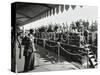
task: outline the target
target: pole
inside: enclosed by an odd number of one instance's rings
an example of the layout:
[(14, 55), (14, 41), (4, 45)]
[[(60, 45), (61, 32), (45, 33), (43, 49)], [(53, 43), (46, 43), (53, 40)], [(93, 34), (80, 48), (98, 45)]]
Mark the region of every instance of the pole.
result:
[(45, 41), (47, 40), (43, 39), (43, 46), (45, 49)]
[(88, 67), (89, 58), (88, 55), (88, 48), (87, 50), (87, 69)]
[(88, 36), (87, 42), (89, 45), (89, 32), (87, 30), (88, 35), (87, 38)]
[(58, 62), (60, 62), (60, 43), (58, 41)]
[(69, 30), (68, 32), (68, 45), (69, 43)]
[(37, 41), (38, 39), (36, 37), (36, 44), (37, 46)]
[(55, 40), (55, 36), (56, 32), (54, 32), (54, 42)]

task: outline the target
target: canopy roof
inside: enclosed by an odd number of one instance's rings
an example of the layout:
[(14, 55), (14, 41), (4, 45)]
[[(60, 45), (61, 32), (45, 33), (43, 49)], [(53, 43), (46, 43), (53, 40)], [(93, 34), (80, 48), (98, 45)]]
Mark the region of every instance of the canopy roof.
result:
[(50, 4), (46, 4), (34, 3), (30, 3), (20, 2), (16, 2), (16, 21), (17, 25), (21, 26), (25, 24), (29, 23), (36, 20), (37, 16), (38, 16), (51, 9), (55, 7), (56, 6), (58, 5)]

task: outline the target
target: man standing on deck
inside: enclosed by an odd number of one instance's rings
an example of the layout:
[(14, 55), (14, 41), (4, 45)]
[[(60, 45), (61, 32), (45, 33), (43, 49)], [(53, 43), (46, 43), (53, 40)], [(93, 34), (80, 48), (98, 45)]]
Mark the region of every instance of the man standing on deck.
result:
[(85, 42), (87, 45), (88, 41), (88, 31), (85, 27), (84, 30), (84, 32)]
[(30, 33), (24, 37), (23, 42), (22, 40), (22, 45), (24, 45), (24, 54), (25, 58), (24, 71), (25, 72), (29, 71), (34, 69), (34, 59), (35, 61), (34, 54), (35, 47), (34, 44), (34, 40), (33, 31), (34, 30), (30, 29)]

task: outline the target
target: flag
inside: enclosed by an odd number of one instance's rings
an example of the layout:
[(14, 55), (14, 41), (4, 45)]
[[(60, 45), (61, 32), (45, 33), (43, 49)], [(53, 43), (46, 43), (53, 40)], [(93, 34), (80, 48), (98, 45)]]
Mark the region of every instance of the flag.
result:
[(43, 13), (43, 19), (45, 17), (45, 13)]
[(71, 5), (72, 9), (74, 10), (76, 6), (77, 5)]
[(46, 11), (44, 14), (44, 17), (46, 17)]
[(83, 8), (82, 4), (80, 7)]
[(52, 14), (52, 10), (50, 10), (50, 17)]
[(46, 13), (46, 17), (48, 17), (48, 10)]
[(50, 10), (48, 10), (48, 16), (50, 16)]
[(59, 11), (59, 4), (56, 8), (56, 12), (58, 15)]
[(55, 8), (53, 8), (53, 16), (55, 13)]
[(65, 5), (65, 10), (67, 11), (69, 9), (69, 5)]
[(64, 10), (64, 5), (60, 5), (61, 9), (60, 7), (62, 13)]

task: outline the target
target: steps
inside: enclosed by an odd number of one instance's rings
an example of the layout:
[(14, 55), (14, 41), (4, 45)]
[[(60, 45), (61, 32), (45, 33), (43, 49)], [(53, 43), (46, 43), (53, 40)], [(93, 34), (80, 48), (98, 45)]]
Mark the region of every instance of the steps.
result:
[(98, 63), (97, 65), (97, 60), (95, 55), (91, 49), (89, 49), (88, 52), (89, 62), (91, 67), (93, 68), (97, 67)]

